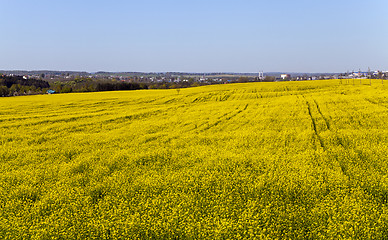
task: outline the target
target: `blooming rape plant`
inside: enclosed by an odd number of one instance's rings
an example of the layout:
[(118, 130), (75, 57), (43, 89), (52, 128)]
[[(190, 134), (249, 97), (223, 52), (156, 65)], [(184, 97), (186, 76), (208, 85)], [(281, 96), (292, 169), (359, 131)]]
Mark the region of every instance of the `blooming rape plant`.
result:
[(0, 99), (0, 239), (7, 239), (192, 239), (247, 239), (386, 239), (388, 235), (388, 158), (388, 88), (378, 80), (370, 85), (341, 84), (338, 80), (296, 82), (227, 84), (184, 89), (177, 94), (175, 90), (148, 90), (30, 96)]

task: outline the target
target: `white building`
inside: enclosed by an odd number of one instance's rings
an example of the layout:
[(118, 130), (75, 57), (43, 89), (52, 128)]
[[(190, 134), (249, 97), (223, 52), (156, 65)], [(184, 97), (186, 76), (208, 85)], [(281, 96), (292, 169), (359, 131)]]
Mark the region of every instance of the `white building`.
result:
[(281, 74), (281, 77), (283, 80), (291, 78), (291, 75), (289, 74)]

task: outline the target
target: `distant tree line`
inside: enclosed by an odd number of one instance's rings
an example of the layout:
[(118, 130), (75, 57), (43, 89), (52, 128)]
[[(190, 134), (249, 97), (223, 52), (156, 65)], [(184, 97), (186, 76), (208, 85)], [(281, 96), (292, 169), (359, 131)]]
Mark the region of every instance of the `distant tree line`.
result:
[(35, 79), (26, 79), (22, 77), (24, 76), (10, 76), (0, 75), (0, 96), (4, 97), (9, 96), (29, 95), (34, 94), (40, 94), (46, 92), (46, 91), (50, 86), (50, 84), (46, 81)]
[(133, 90), (144, 89), (148, 89), (148, 87), (146, 84), (130, 83), (124, 82), (120, 82), (112, 83), (106, 82), (104, 83), (97, 83), (96, 90), (97, 91), (108, 91), (127, 90)]
[(14, 84), (19, 84), (23, 86), (34, 86), (37, 88), (46, 88), (50, 87), (49, 83), (46, 81), (35, 79), (25, 79), (21, 76), (2, 76), (0, 77), (1, 81), (1, 85), (7, 86), (7, 88), (9, 88)]
[(51, 83), (51, 88), (58, 93), (82, 92), (87, 92), (108, 91), (127, 90), (131, 90), (148, 89), (148, 85), (141, 83), (132, 83), (117, 81), (116, 80), (112, 81), (108, 81), (94, 80), (90, 78), (75, 78), (74, 80), (66, 81), (58, 81)]

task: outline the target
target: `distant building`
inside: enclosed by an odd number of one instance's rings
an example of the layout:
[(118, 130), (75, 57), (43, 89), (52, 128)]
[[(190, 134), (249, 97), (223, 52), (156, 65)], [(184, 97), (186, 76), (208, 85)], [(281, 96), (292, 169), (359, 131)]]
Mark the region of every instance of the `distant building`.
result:
[(358, 71), (360, 72), (354, 72), (349, 75), (350, 78), (358, 78), (365, 77), (369, 76), (369, 72), (364, 72)]
[(281, 77), (284, 81), (286, 79), (290, 79), (291, 77), (291, 75), (289, 74), (281, 74)]

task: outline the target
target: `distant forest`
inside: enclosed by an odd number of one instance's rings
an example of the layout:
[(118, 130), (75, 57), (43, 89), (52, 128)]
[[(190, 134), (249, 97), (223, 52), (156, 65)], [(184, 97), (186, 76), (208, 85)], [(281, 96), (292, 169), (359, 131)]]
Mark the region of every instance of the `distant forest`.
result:
[(4, 97), (7, 96), (29, 95), (34, 94), (39, 94), (45, 92), (49, 87), (50, 89), (50, 84), (46, 81), (35, 79), (24, 79), (23, 76), (10, 76), (0, 75), (0, 96)]

